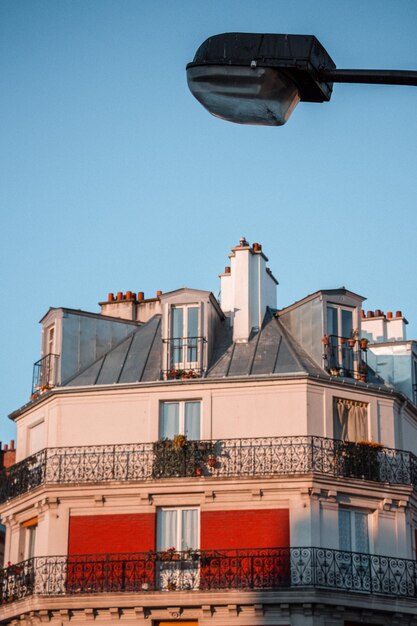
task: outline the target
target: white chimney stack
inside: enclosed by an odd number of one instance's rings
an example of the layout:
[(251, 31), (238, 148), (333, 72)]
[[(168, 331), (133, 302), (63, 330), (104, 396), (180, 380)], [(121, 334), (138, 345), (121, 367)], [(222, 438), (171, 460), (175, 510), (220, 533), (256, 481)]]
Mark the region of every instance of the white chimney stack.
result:
[(276, 308), (276, 289), (277, 281), (266, 266), (267, 258), (262, 251), (262, 246), (255, 242), (252, 247), (243, 236), (237, 246), (233, 248), (229, 256), (231, 263), (220, 276), (221, 280), (221, 308), (225, 313), (229, 313), (233, 329), (233, 341), (247, 342), (252, 331), (260, 330), (267, 307)]

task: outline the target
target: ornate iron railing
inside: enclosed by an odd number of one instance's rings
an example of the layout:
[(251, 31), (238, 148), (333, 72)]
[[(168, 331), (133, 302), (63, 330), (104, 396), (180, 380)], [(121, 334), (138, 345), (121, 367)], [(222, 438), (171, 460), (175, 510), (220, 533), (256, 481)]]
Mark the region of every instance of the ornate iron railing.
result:
[(367, 377), (367, 356), (366, 347), (362, 348), (362, 340), (354, 338), (350, 338), (334, 335), (325, 335), (323, 338), (323, 346), (324, 352), (323, 357), (325, 361), (327, 370), (332, 376), (353, 377), (359, 380), (365, 381)]
[(88, 593), (168, 591), (197, 591), (237, 589), (250, 590), (313, 588), (408, 598), (417, 598), (417, 561), (401, 558), (310, 547), (276, 548), (176, 552), (171, 550), (160, 552), (67, 556), (34, 557), (17, 565), (12, 565), (0, 571), (0, 602), (4, 604), (33, 595), (59, 596)]
[(285, 437), (225, 439), (217, 441), (187, 441), (183, 447), (175, 448), (172, 441), (122, 445), (111, 445), (45, 449), (0, 472), (0, 503), (13, 498), (44, 484), (82, 483), (110, 481), (140, 481), (163, 478), (184, 477), (201, 477), (211, 478), (292, 475), (314, 473), (329, 475), (335, 478), (352, 478), (383, 483), (411, 485), (417, 489), (417, 457), (411, 452), (313, 436)]
[(163, 369), (161, 374), (163, 380), (200, 378), (203, 374), (204, 352), (207, 341), (205, 337), (201, 336), (193, 337), (179, 337), (167, 338), (162, 340), (166, 347), (165, 369)]

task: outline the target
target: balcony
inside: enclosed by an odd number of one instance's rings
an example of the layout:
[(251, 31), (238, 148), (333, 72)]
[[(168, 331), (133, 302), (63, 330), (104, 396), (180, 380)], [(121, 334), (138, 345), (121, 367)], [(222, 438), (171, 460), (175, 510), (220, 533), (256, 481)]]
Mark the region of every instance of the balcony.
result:
[(173, 441), (119, 445), (49, 448), (41, 451), (2, 471), (0, 475), (0, 504), (43, 485), (72, 484), (124, 481), (136, 482), (181, 477), (209, 479), (219, 479), (233, 477), (289, 476), (315, 473), (336, 478), (347, 478), (417, 487), (417, 458), (413, 453), (389, 448), (312, 436), (235, 439), (227, 439), (216, 441), (186, 441), (178, 448)]
[(325, 362), (325, 368), (332, 376), (349, 377), (362, 381), (366, 381), (367, 377), (367, 339), (350, 338), (333, 335), (325, 335), (323, 338), (323, 358)]
[(35, 363), (34, 362), (33, 371), (32, 386), (31, 399), (34, 399), (40, 395), (53, 387), (57, 385), (57, 375), (59, 355), (49, 353)]
[(199, 378), (203, 375), (204, 353), (206, 342), (206, 337), (180, 337), (163, 339), (166, 366), (162, 371), (162, 380), (186, 379)]
[(0, 571), (0, 603), (4, 605), (30, 596), (70, 596), (76, 594), (173, 592), (178, 591), (260, 590), (299, 589), (321, 589), (404, 598), (417, 598), (417, 564), (415, 560), (313, 547), (294, 547), (290, 548), (278, 548), (175, 552), (171, 550), (159, 552), (89, 555), (35, 557), (16, 565), (12, 565)]

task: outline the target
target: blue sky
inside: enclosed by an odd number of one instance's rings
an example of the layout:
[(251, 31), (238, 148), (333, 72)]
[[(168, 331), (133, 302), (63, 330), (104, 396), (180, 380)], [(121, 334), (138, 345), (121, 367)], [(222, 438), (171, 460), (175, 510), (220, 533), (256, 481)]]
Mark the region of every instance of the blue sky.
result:
[(202, 41), (210, 35), (231, 31), (315, 34), (340, 68), (417, 69), (417, 2), (413, 0), (257, 0), (1, 0), (0, 9), (0, 167), (2, 335), (0, 440), (7, 441), (15, 432), (6, 415), (29, 400), (33, 362), (40, 358), (40, 319), (51, 305), (96, 311), (109, 291), (143, 291), (149, 296), (185, 285), (219, 292), (218, 273), (226, 266), (228, 250), (243, 236), (262, 243), (279, 283), (278, 300), (280, 308), (320, 288), (346, 287), (369, 298), (364, 307), (403, 311), (410, 322), (408, 337), (417, 337), (417, 293), (413, 277), (417, 258), (416, 235), (417, 88), (336, 84), (330, 104), (300, 104), (284, 128), (234, 126), (210, 116), (187, 91), (185, 67)]

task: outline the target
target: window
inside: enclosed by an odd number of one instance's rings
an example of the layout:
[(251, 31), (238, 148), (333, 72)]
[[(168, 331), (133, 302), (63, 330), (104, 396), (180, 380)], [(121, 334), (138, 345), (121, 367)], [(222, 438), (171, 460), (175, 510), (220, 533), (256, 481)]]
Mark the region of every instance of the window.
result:
[(353, 352), (346, 340), (352, 337), (353, 327), (353, 309), (336, 306), (327, 306), (327, 335), (329, 336), (330, 348), (330, 352), (328, 366), (331, 369), (335, 368), (338, 369), (343, 368), (346, 373), (354, 371)]
[(45, 423), (46, 422), (42, 421), (28, 428), (27, 436), (28, 446), (28, 456), (30, 456), (41, 450), (45, 447)]
[(35, 517), (28, 520), (21, 524), (20, 530), (19, 547), (19, 561), (24, 561), (31, 558), (35, 556), (35, 549), (36, 535), (38, 522), (38, 518)]
[(160, 406), (160, 439), (173, 439), (175, 435), (182, 434), (186, 435), (189, 440), (199, 440), (201, 435), (201, 401), (162, 402)]
[(184, 551), (199, 548), (199, 508), (160, 508), (157, 513), (157, 550), (162, 551), (174, 548), (178, 551)]
[(49, 354), (54, 354), (54, 342), (55, 328), (54, 326), (50, 326), (47, 330), (47, 338), (46, 353)]
[(368, 514), (363, 512), (344, 509), (339, 509), (339, 548), (340, 550), (364, 553), (369, 553), (369, 541), (368, 518)]
[(340, 398), (333, 398), (333, 426), (334, 438), (346, 441), (364, 441), (368, 439), (368, 404), (352, 400)]
[(172, 307), (171, 312), (170, 344), (171, 348), (170, 359), (170, 364), (171, 368), (184, 369), (198, 367), (199, 360), (199, 307), (195, 305), (187, 305), (189, 306)]

